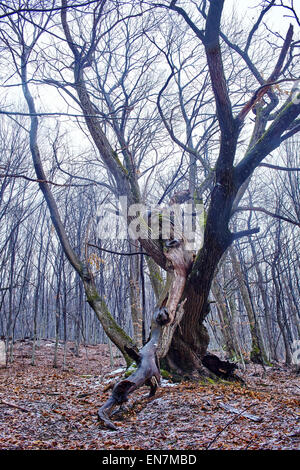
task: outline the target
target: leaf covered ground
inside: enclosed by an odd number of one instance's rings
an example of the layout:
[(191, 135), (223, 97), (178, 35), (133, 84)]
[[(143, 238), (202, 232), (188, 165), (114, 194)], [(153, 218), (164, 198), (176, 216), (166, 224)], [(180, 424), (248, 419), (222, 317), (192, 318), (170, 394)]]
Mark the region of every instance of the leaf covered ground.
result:
[[(0, 449), (19, 450), (53, 449), (58, 450), (84, 449), (91, 450), (202, 450), (206, 449), (255, 450), (294, 450), (300, 448), (300, 384), (299, 375), (290, 369), (282, 366), (263, 368), (257, 365), (247, 365), (245, 371), (241, 369), (237, 372), (247, 385), (226, 382), (214, 383), (201, 382), (173, 384), (164, 380), (155, 397), (147, 399), (148, 388), (142, 388), (130, 397), (126, 411), (119, 413), (113, 418), (118, 427), (118, 432), (105, 429), (97, 422), (97, 409), (109, 396), (108, 384), (122, 376), (120, 369), (124, 364), (121, 358), (115, 359), (115, 364), (111, 368), (108, 348), (104, 345), (81, 347), (79, 357), (72, 352), (72, 344), (68, 345), (66, 367), (62, 369), (63, 348), (59, 347), (59, 368), (52, 368), (54, 344), (48, 341), (41, 341), (37, 349), (36, 366), (30, 365), (32, 342), (26, 341), (15, 344), (14, 361), (8, 368), (0, 368)], [(243, 411), (256, 416), (260, 421), (254, 421), (242, 415)], [(228, 406), (233, 407), (238, 413), (227, 410)]]

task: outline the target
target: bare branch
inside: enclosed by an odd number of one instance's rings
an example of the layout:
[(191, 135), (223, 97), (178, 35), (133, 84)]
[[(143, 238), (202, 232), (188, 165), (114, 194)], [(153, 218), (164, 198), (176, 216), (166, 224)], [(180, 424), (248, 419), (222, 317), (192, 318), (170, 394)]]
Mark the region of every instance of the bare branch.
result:
[(267, 80), (265, 84), (258, 89), (253, 96), (243, 108), (238, 115), (236, 119), (240, 122), (240, 124), (244, 121), (245, 117), (258, 101), (260, 101), (264, 94), (268, 92), (272, 85), (277, 84), (273, 80), (277, 80), (282, 68), (283, 64), (292, 41), (293, 33), (293, 27), (294, 26), (290, 25), (283, 45), (278, 59), (273, 71)]
[(247, 53), (249, 49), (251, 42), (252, 39), (254, 34), (257, 30), (263, 19), (263, 18), (265, 15), (274, 4), (276, 0), (272, 0), (267, 6), (267, 7), (262, 10), (257, 20), (253, 26), (248, 36), (247, 42), (245, 48), (245, 53)]
[(14, 15), (19, 15), (20, 13), (24, 13), (28, 12), (33, 13), (48, 13), (58, 11), (69, 8), (79, 8), (90, 5), (90, 4), (97, 3), (100, 1), (98, 0), (89, 0), (89, 1), (81, 3), (73, 4), (70, 6), (61, 6), (49, 8), (34, 8), (36, 7), (29, 8), (23, 7), (16, 9), (11, 8), (8, 4), (6, 7), (9, 11), (7, 13), (0, 15), (0, 19), (8, 17)]
[(260, 228), (257, 227), (257, 228), (250, 229), (234, 233), (232, 233), (232, 239), (233, 241), (239, 239), (243, 237), (252, 235), (260, 232)]
[(300, 171), (300, 167), (283, 167), (275, 165), (274, 165), (267, 163), (261, 163), (260, 162), (259, 167), (265, 167), (276, 170), (291, 172), (292, 171)]
[(243, 159), (238, 164), (235, 168), (235, 171), (238, 183), (241, 184), (249, 177), (257, 166), (261, 163), (264, 158), (277, 148), (279, 147), (283, 140), (285, 140), (285, 132), (292, 127), (300, 113), (300, 94), (298, 94), (293, 101), (290, 101), (280, 112), (269, 127), (253, 146), (248, 151)]
[(176, 1), (173, 1), (168, 5), (157, 3), (153, 5), (157, 7), (166, 8), (172, 10), (176, 12), (182, 16), (186, 22), (194, 32), (198, 38), (202, 41), (204, 41), (204, 32), (198, 28), (195, 24), (190, 18), (189, 16), (183, 8), (176, 6)]
[(241, 206), (236, 209), (235, 212), (246, 211), (261, 212), (274, 218), (276, 218), (287, 222), (297, 226), (300, 227), (300, 222), (298, 222), (289, 218), (286, 217), (279, 214), (274, 213), (264, 208), (260, 207), (255, 207)]
[(44, 183), (52, 185), (59, 187), (86, 186), (90, 186), (96, 184), (94, 183), (78, 184), (66, 183), (64, 184), (56, 183), (52, 181), (45, 179), (37, 179), (29, 177), (25, 175), (10, 173), (6, 173), (4, 174), (0, 174), (0, 178), (10, 177), (11, 178), (22, 178), (26, 180), (31, 182)]
[(48, 185), (46, 176), (43, 167), (40, 155), (39, 147), (37, 142), (38, 120), (36, 114), (35, 103), (28, 86), (27, 75), (27, 63), (29, 56), (23, 54), (21, 58), (21, 71), (23, 92), (30, 114), (32, 114), (31, 118), (30, 137), (30, 148), (37, 178), (39, 180), (39, 184), (49, 208), (52, 221), (65, 252), (65, 253), (73, 267), (80, 273), (82, 273), (82, 264), (71, 246), (61, 219), (56, 202)]
[(90, 243), (88, 243), (88, 247), (89, 246), (96, 248), (100, 251), (108, 252), (109, 253), (123, 256), (127, 256), (144, 255), (148, 255), (147, 253), (143, 251), (141, 252), (118, 252), (111, 250), (105, 249), (94, 244)]
[(288, 139), (294, 135), (298, 132), (300, 131), (300, 124), (297, 125), (283, 135), (282, 134), (281, 141), (282, 142)]

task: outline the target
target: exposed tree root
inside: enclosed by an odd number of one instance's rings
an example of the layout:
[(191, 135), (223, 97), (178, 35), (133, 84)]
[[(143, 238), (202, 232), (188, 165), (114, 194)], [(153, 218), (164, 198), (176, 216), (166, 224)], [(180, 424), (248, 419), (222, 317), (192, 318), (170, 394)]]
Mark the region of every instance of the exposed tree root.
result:
[(207, 353), (202, 359), (202, 364), (217, 376), (222, 378), (227, 379), (233, 376), (233, 373), (237, 366), (235, 363), (220, 360), (217, 356), (211, 353)]
[(110, 419), (111, 414), (116, 406), (127, 402), (129, 394), (144, 384), (150, 387), (149, 397), (155, 394), (157, 387), (160, 382), (160, 374), (157, 356), (156, 352), (159, 342), (162, 326), (156, 326), (152, 332), (151, 340), (140, 350), (137, 362), (138, 368), (130, 377), (119, 382), (113, 388), (111, 397), (107, 401), (98, 411), (98, 418), (110, 429), (117, 430), (117, 428)]

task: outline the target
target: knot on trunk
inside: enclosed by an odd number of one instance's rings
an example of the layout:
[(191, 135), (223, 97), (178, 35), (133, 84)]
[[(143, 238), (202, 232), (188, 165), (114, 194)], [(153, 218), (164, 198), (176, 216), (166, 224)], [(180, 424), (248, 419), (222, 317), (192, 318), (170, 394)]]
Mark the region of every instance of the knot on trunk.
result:
[(162, 307), (160, 308), (156, 308), (154, 312), (154, 319), (158, 325), (165, 325), (170, 322), (170, 318), (168, 310), (166, 307)]

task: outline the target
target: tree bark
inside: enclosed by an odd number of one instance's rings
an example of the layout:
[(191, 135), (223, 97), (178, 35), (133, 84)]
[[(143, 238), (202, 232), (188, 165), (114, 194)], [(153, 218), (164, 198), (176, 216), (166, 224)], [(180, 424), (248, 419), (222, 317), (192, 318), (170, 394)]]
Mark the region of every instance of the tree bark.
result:
[(250, 358), (253, 362), (263, 364), (268, 362), (267, 359), (260, 326), (254, 312), (248, 292), (245, 283), (244, 277), (241, 268), (240, 264), (235, 253), (233, 249), (230, 249), (230, 255), (233, 267), (241, 294), (249, 322), (252, 345), (251, 347)]
[(220, 320), (222, 332), (223, 337), (225, 342), (224, 347), (227, 357), (232, 358), (238, 356), (237, 349), (235, 346), (234, 336), (232, 333), (232, 326), (230, 320), (228, 316), (228, 311), (225, 299), (223, 294), (217, 283), (215, 278), (212, 285), (212, 292), (216, 302)]
[[(140, 278), (139, 260), (139, 256), (132, 256), (130, 260), (130, 278), (129, 282), (130, 294), (131, 312), (133, 327), (133, 339), (135, 340), (136, 344), (139, 349), (142, 347), (143, 341), (143, 315), (141, 303)], [(135, 245), (133, 250), (137, 251), (137, 247)]]

